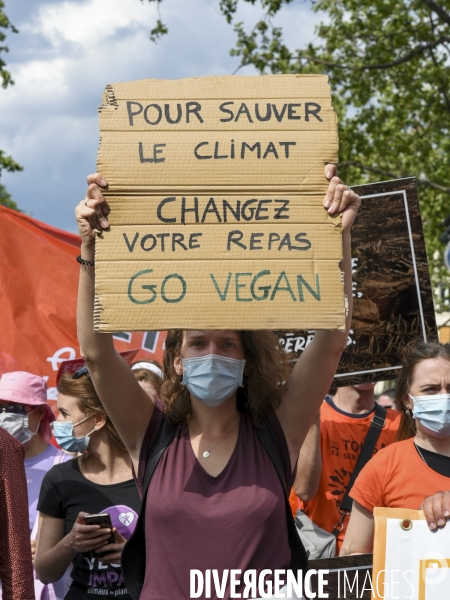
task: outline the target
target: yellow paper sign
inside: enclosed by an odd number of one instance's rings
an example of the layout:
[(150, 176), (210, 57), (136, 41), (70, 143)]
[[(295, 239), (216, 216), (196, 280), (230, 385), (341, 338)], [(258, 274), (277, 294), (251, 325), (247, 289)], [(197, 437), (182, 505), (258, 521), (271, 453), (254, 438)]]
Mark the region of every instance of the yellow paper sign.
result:
[(173, 328), (208, 329), (344, 329), (344, 296), (339, 265), (342, 254), (340, 217), (329, 217), (322, 204), (327, 185), (323, 165), (337, 161), (338, 146), (337, 129), (326, 76), (286, 75), (258, 77), (204, 77), (176, 81), (148, 80), (107, 85), (100, 110), (100, 138), (98, 169), (109, 183), (105, 196), (111, 208), (109, 229), (96, 242), (96, 295), (95, 326), (98, 331), (145, 330)]

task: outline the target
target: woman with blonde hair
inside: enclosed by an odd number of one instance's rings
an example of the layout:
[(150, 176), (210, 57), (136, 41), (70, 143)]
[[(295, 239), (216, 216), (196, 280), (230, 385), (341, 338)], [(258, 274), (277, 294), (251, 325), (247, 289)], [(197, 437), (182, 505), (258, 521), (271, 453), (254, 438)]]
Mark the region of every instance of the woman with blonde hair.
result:
[[(78, 310), (78, 336), (88, 369), (104, 406), (128, 448), (144, 497), (142, 511), (137, 529), (123, 556), (126, 581), (134, 599), (189, 598), (191, 571), (217, 570), (227, 599), (231, 596), (233, 586), (227, 578), (230, 568), (243, 572), (306, 567), (304, 549), (299, 547), (297, 534), (291, 538), (291, 515), (286, 493), (291, 487), (299, 450), (331, 382), (347, 339), (346, 331), (318, 331), (290, 373), (275, 333), (267, 331), (216, 330), (212, 331), (170, 330), (167, 335), (164, 360), (164, 382), (161, 389), (161, 403), (149, 403), (145, 393), (114, 349), (112, 336), (93, 332), (94, 292), (94, 250), (95, 230), (107, 229), (108, 206), (100, 189), (107, 185), (101, 174), (89, 175), (87, 197), (77, 206), (76, 213), (82, 242)], [(330, 181), (323, 207), (330, 214), (342, 212), (345, 293), (351, 306), (351, 276), (350, 231), (361, 199), (335, 176), (335, 167), (327, 164), (326, 173)], [(351, 316), (350, 306), (346, 324), (349, 329)], [(236, 588), (239, 592), (245, 587), (242, 582)]]
[[(114, 426), (103, 408), (85, 367), (71, 376), (64, 373), (58, 384), (58, 403), (59, 416), (53, 427), (56, 440), (60, 446), (68, 451), (80, 453), (79, 457), (51, 469), (44, 479), (39, 498), (40, 524), (36, 560), (36, 570), (39, 577), (44, 583), (51, 583), (59, 578), (72, 563), (72, 582), (65, 599), (72, 600), (90, 598), (94, 595), (116, 595), (130, 599), (123, 581), (120, 565), (120, 556), (123, 545), (133, 531), (136, 524), (140, 502), (136, 486), (133, 480), (129, 455)], [(113, 530), (95, 525), (86, 525), (83, 518), (88, 514), (101, 514), (108, 513), (111, 519)]]
[(450, 513), (450, 346), (444, 346), (436, 342), (429, 343), (418, 341), (406, 349), (397, 387), (397, 397), (399, 409), (402, 413), (397, 442), (379, 451), (362, 470), (355, 482), (350, 495), (353, 499), (353, 507), (345, 539), (339, 555), (372, 552), (374, 535), (373, 507), (423, 509), (430, 529), (434, 530), (445, 525)]

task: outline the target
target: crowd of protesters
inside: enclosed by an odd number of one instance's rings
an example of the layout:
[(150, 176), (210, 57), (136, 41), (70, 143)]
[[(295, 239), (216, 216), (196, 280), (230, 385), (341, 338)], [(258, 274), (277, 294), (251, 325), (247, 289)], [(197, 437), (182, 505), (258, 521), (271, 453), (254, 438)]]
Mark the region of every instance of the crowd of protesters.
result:
[[(93, 333), (95, 233), (108, 228), (109, 209), (101, 190), (107, 185), (99, 173), (88, 177), (88, 194), (75, 210), (82, 242), (77, 323), (86, 366), (58, 380), (57, 419), (47, 403), (45, 380), (25, 372), (3, 374), (0, 383), (0, 472), (3, 482), (0, 492), (0, 576), (3, 600), (85, 600), (100, 595), (146, 600), (189, 597), (191, 570), (305, 570), (309, 559), (373, 551), (373, 509), (377, 506), (423, 508), (430, 530), (444, 526), (450, 514), (450, 349), (435, 342), (418, 341), (406, 349), (395, 398), (391, 392), (376, 400), (373, 382), (340, 388), (331, 397), (329, 389), (347, 338), (351, 317), (351, 276), (350, 233), (361, 199), (337, 178), (333, 165), (325, 167), (329, 186), (323, 205), (330, 214), (342, 212), (344, 288), (350, 304), (346, 320), (347, 331), (319, 331), (292, 369), (272, 331), (168, 331), (162, 368), (153, 362), (138, 362), (130, 367), (115, 350), (111, 335)], [(230, 598), (230, 582), (225, 585), (224, 598)]]

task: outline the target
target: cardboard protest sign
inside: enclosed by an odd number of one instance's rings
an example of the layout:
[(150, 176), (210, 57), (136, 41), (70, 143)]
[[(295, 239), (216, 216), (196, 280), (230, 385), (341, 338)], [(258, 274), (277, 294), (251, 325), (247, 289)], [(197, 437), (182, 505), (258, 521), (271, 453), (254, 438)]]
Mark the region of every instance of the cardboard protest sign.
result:
[[(339, 386), (396, 378), (401, 367), (400, 355), (404, 347), (415, 339), (437, 338), (437, 329), (415, 177), (403, 179), (351, 187), (361, 196), (362, 204), (352, 230), (353, 298), (354, 303), (352, 324), (347, 346), (339, 365), (334, 383)], [(283, 348), (298, 357), (313, 337), (313, 331), (290, 331), (278, 331)]]
[(337, 127), (326, 76), (313, 75), (282, 75), (259, 77), (204, 77), (176, 81), (154, 80), (120, 83), (107, 86), (100, 109), (100, 143), (97, 167), (109, 183), (105, 194), (111, 209), (109, 220), (111, 227), (96, 240), (96, 293), (95, 326), (98, 331), (144, 330), (174, 328), (241, 329), (318, 327), (343, 330), (345, 317), (344, 297), (339, 264), (342, 254), (340, 217), (329, 217), (322, 204), (327, 187), (323, 164), (337, 161), (338, 146)]

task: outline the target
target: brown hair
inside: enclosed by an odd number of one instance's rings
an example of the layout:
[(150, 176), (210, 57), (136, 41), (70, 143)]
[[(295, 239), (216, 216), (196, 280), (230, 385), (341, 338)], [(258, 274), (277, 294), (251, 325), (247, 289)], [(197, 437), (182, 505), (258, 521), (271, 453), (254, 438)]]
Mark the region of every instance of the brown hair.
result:
[(85, 373), (75, 380), (68, 374), (63, 374), (57, 386), (58, 392), (74, 398), (80, 411), (87, 416), (94, 415), (101, 415), (106, 417), (106, 422), (105, 426), (108, 436), (109, 442), (118, 449), (126, 452), (126, 448), (104, 408), (98, 396), (91, 380)]
[(147, 382), (153, 386), (157, 392), (158, 396), (160, 395), (161, 386), (162, 384), (162, 378), (155, 373), (145, 368), (139, 368), (132, 371), (138, 381), (142, 381)]
[[(258, 422), (269, 406), (277, 407), (281, 399), (282, 385), (287, 379), (289, 372), (288, 359), (274, 332), (270, 331), (239, 331), (240, 336), (246, 361), (243, 380), (244, 388), (238, 388), (238, 408), (249, 412), (254, 422)], [(180, 356), (183, 339), (183, 330), (169, 330), (166, 339), (163, 367), (164, 379), (161, 389), (161, 399), (164, 405), (167, 418), (171, 424), (177, 424), (185, 420), (191, 411), (190, 393), (181, 383), (181, 377), (175, 372), (174, 362), (175, 358)]]
[(450, 361), (450, 345), (442, 345), (436, 341), (430, 342), (425, 342), (420, 340), (414, 342), (406, 347), (403, 353), (402, 364), (402, 369), (399, 376), (397, 387), (397, 404), (398, 408), (402, 414), (399, 429), (397, 435), (397, 441), (408, 439), (416, 436), (416, 425), (415, 421), (407, 407), (407, 403), (409, 399), (408, 395), (414, 376), (415, 367), (422, 361), (430, 359), (442, 358)]

